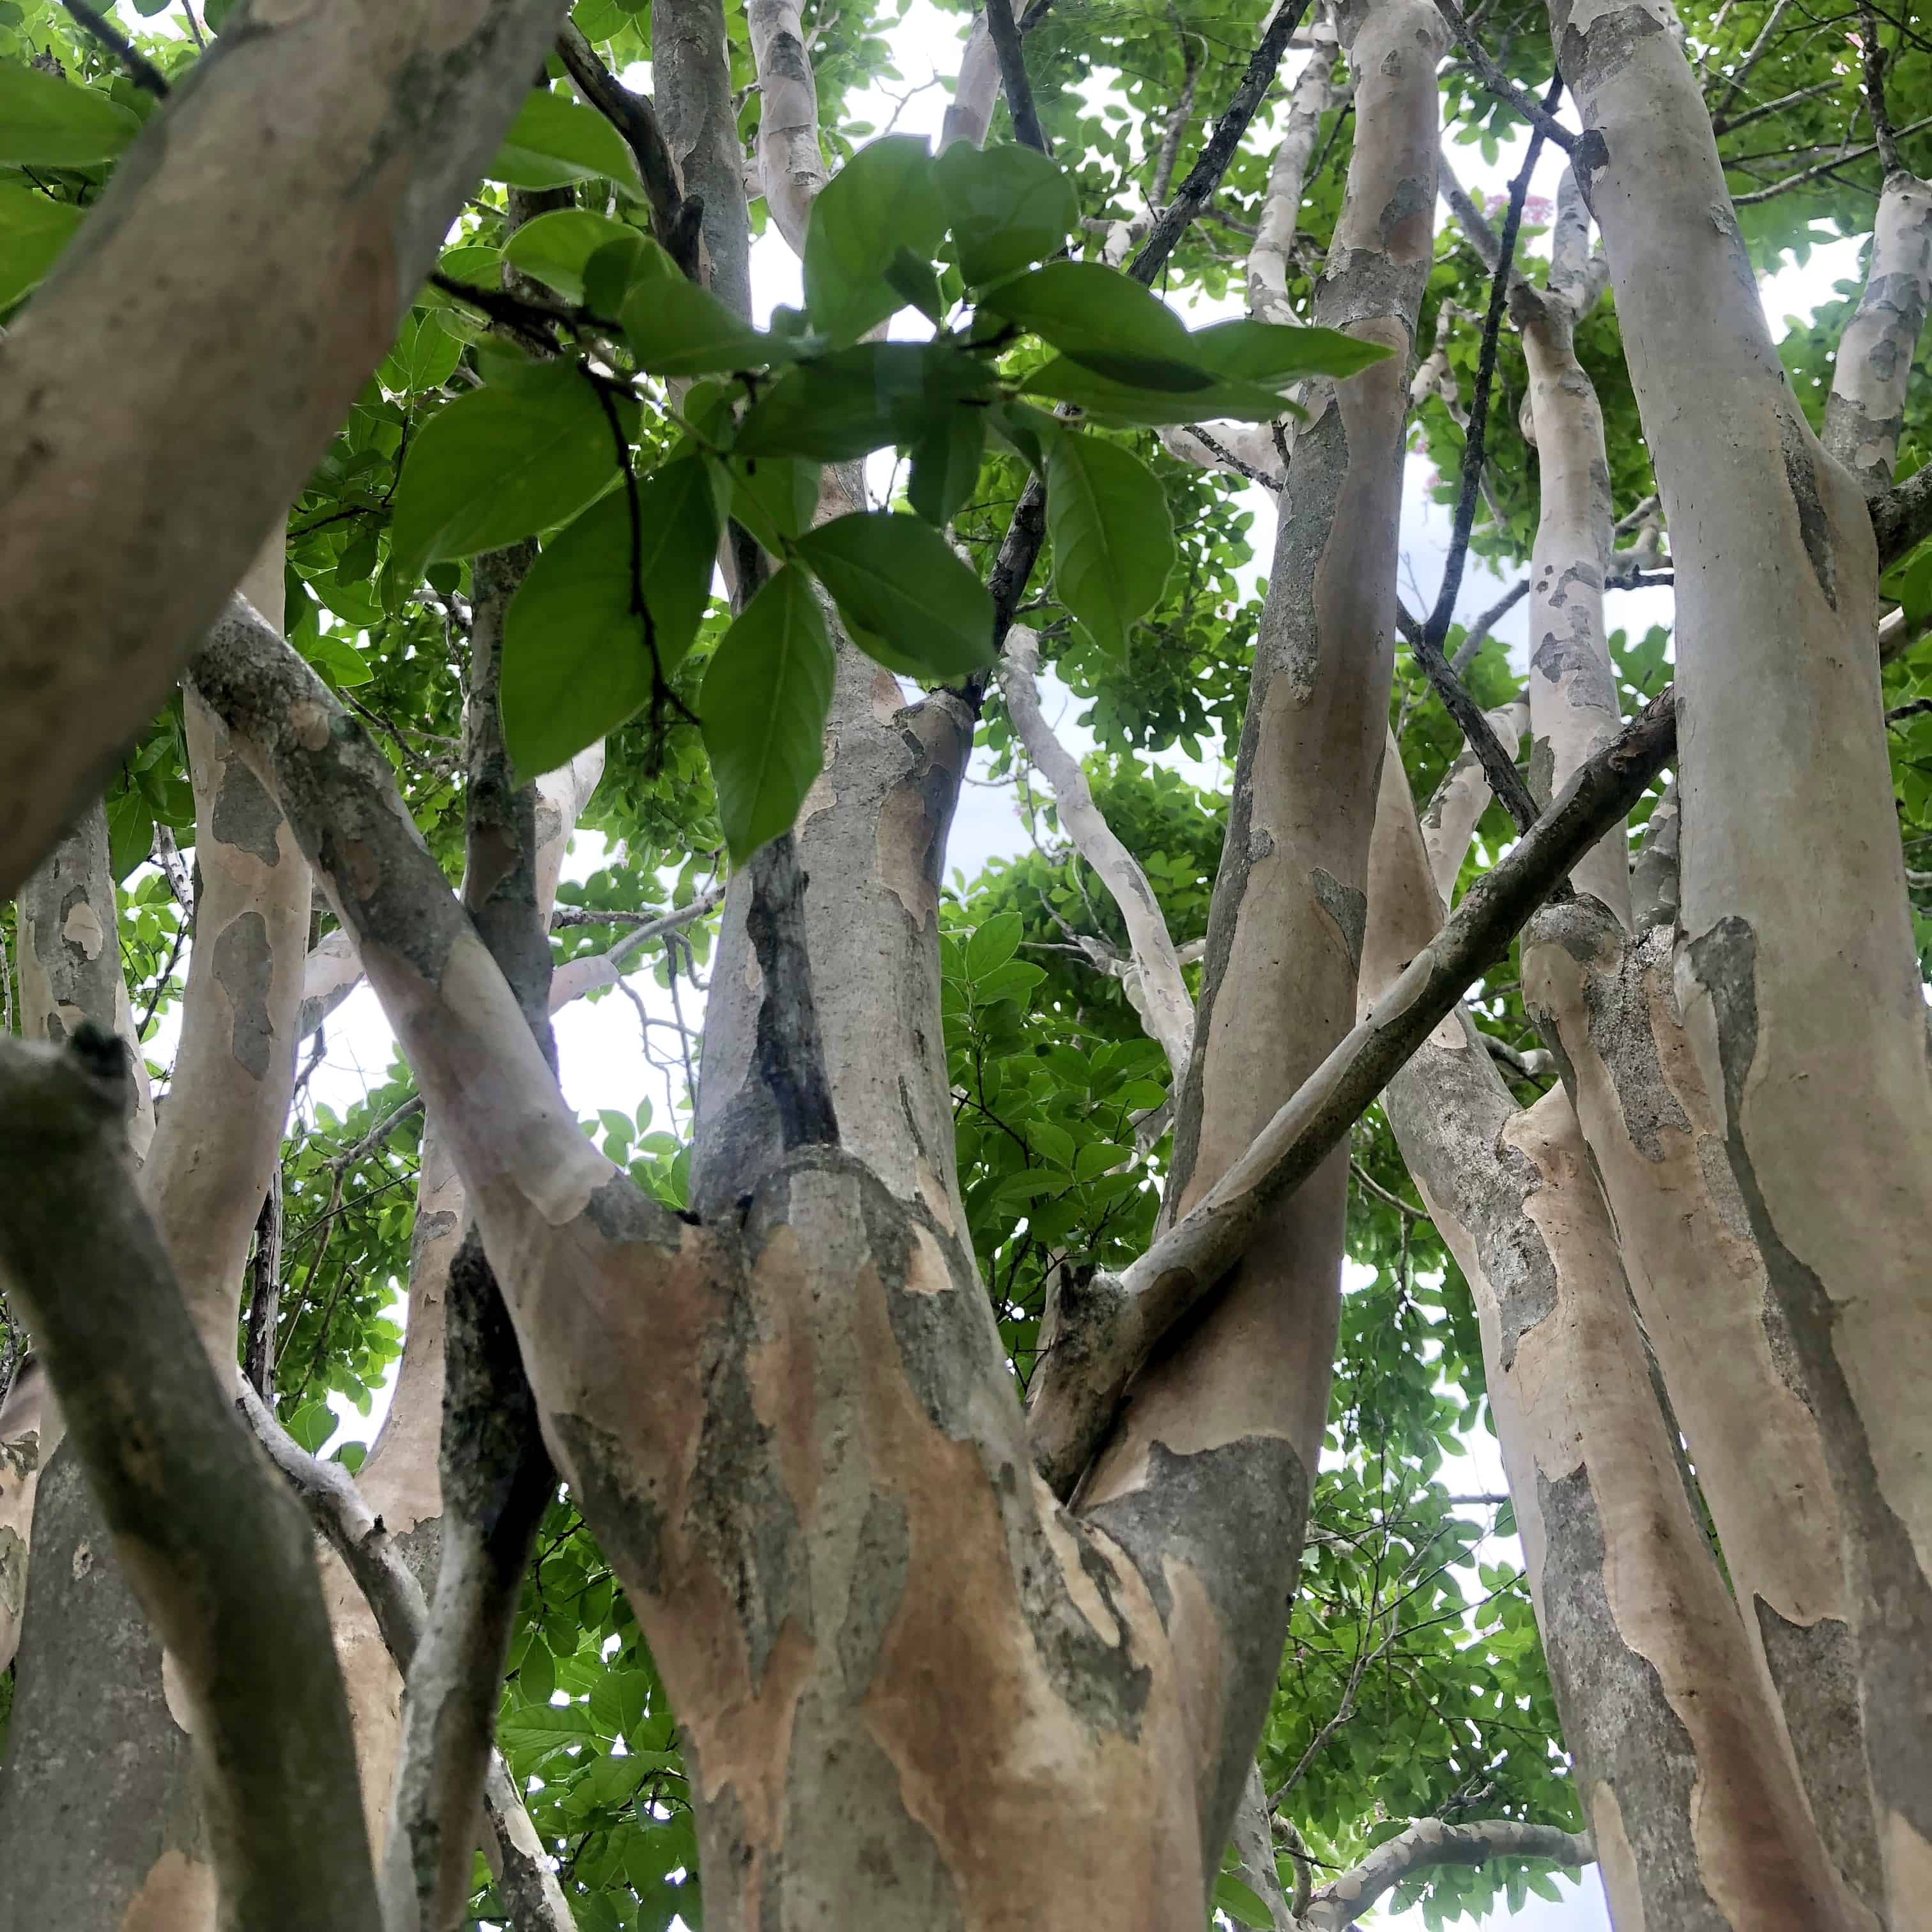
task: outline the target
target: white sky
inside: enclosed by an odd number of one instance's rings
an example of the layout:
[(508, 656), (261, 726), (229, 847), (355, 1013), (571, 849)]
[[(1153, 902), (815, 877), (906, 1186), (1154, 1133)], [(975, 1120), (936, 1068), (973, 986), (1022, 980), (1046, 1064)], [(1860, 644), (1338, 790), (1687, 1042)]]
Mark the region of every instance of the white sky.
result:
[[(610, 1107), (629, 1114), (641, 1095), (652, 1098), (657, 1126), (668, 1126), (664, 1076), (645, 1060), (634, 1009), (615, 994), (566, 1007), (555, 1017), (562, 1086), (581, 1115)], [(901, 106), (896, 97), (957, 70), (962, 20), (913, 0), (902, 20), (884, 32), (902, 79), (854, 99), (852, 115), (882, 128), (897, 111), (896, 131), (938, 137), (947, 98), (944, 89), (926, 86)], [(328, 1054), (310, 1084), (314, 1099), (344, 1112), (384, 1078), (394, 1054), (393, 1036), (371, 993), (360, 988), (328, 1022)], [(1029, 845), (1012, 788), (969, 783), (962, 789), (946, 862), (971, 880), (991, 858), (1021, 855)], [(1402, 593), (1413, 608), (1426, 608), (1439, 580), (1452, 514), (1430, 496), (1431, 467), (1425, 458), (1410, 458), (1403, 501)], [(1761, 284), (1774, 326), (1833, 298), (1836, 281), (1858, 274), (1858, 242), (1847, 240), (1815, 248), (1805, 266), (1790, 265)], [(1533, 1898), (1515, 1918), (1498, 1912), (1483, 1923), (1522, 1932), (1610, 1932), (1600, 1886), (1592, 1872), (1557, 1906)], [(753, 246), (752, 268), (754, 308), (762, 323), (775, 304), (802, 302), (799, 264), (773, 226)], [(1444, 1470), (1444, 1480), (1456, 1492), (1500, 1492), (1504, 1484), (1492, 1438), (1479, 1432), (1467, 1458)], [(1462, 184), (1477, 196), (1504, 191), (1522, 154), (1521, 140), (1486, 166), (1476, 147), (1450, 150)], [(1610, 622), (1634, 634), (1672, 619), (1668, 588), (1614, 595)], [(1044, 710), (1064, 740), (1083, 754), (1094, 749), (1093, 736), (1078, 724), (1077, 701), (1050, 672), (1042, 677)], [(1472, 556), (1460, 593), (1456, 615), (1466, 620), (1491, 604), (1509, 582)], [(1274, 503), (1252, 484), (1237, 494), (1254, 515), (1252, 538), (1256, 552), (1244, 589), (1264, 572), (1274, 540)], [(1178, 751), (1160, 757), (1196, 784), (1225, 785), (1228, 774), (1216, 745), (1198, 765)], [(334, 1442), (372, 1440), (388, 1405), (386, 1387), (367, 1420), (337, 1398), (344, 1426)], [(580, 880), (598, 868), (604, 850), (601, 839), (581, 836), (574, 843), (565, 876)], [(1527, 605), (1520, 602), (1497, 628), (1520, 669), (1526, 660)], [(1565, 157), (1546, 146), (1532, 190), (1553, 201)], [(1221, 302), (1175, 304), (1196, 325), (1241, 311), (1238, 296)], [(670, 1018), (669, 1000), (644, 971), (631, 982), (655, 1017)], [(1372, 1922), (1403, 1932), (1423, 1932), (1420, 1911)], [(172, 1058), (178, 1008), (153, 1048), (158, 1060)], [(1520, 1564), (1520, 1550), (1511, 1538), (1490, 1555)], [(1261, 152), (1272, 148), (1270, 130), (1258, 127), (1247, 144)], [(1096, 71), (1087, 85), (1101, 94), (1113, 77)], [(686, 1018), (695, 1022), (700, 1000), (686, 994)], [(1294, 66), (1274, 97), (1278, 117)], [(988, 759), (977, 753), (971, 775), (984, 778)], [(649, 85), (647, 69), (626, 75), (632, 85)], [(406, 1314), (400, 1298), (390, 1312), (399, 1321)], [(895, 333), (920, 320), (901, 316)], [(874, 488), (884, 479), (874, 458)]]

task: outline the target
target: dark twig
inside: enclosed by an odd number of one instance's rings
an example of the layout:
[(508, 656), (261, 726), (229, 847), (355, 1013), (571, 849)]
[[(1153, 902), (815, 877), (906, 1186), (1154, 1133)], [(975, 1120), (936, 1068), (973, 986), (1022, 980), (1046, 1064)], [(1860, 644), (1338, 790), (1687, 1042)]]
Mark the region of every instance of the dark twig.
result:
[(255, 1232), (255, 1245), (249, 1270), (251, 1288), (243, 1369), (248, 1382), (266, 1402), (272, 1400), (278, 1314), (280, 1299), (283, 1227), (283, 1198), (280, 1168), (272, 1172)]
[(1466, 674), (1498, 623), (1528, 592), (1530, 579), (1525, 578), (1510, 589), (1492, 606), (1474, 620), (1450, 662), (1450, 669), (1459, 680)]
[[(1478, 757), (1495, 794), (1520, 830), (1526, 830), (1538, 816), (1534, 800), (1480, 710), (1448, 664), (1442, 651), (1462, 583), (1485, 458), (1486, 431), (1502, 317), (1524, 204), (1545, 133), (1540, 122), (1533, 125), (1524, 164), (1511, 186), (1508, 211), (1500, 236), (1472, 404), (1452, 538), (1438, 598), (1420, 635), (1411, 642), (1414, 656)], [(1544, 118), (1562, 92), (1561, 74), (1553, 77), (1546, 96)]]
[(1051, 147), (1037, 115), (1024, 60), (1020, 29), (1015, 20), (1010, 0), (985, 0), (985, 14), (998, 58), (1012, 124), (1016, 140), (1044, 154), (1051, 154)]
[[(1843, 154), (1787, 176), (1763, 188), (1731, 197), (1734, 208), (1761, 203), (1780, 194), (1878, 152), (1879, 144), (1874, 141), (1850, 150)], [(1927, 116), (1893, 131), (1895, 141), (1932, 127), (1932, 116)]]
[(1932, 531), (1932, 464), (1922, 467), (1893, 488), (1870, 500), (1870, 510), (1877, 542), (1880, 563), (1883, 568), (1903, 556)]
[(85, 0), (62, 0), (65, 10), (86, 32), (112, 52), (127, 70), (134, 83), (160, 100), (166, 100), (172, 92), (168, 80), (111, 22)]
[(1573, 152), (1579, 136), (1555, 120), (1550, 110), (1554, 104), (1554, 94), (1540, 104), (1504, 74), (1483, 48), (1455, 0), (1437, 0), (1438, 8), (1450, 26), (1463, 56), (1480, 76), (1486, 89), (1504, 101), (1535, 130), (1568, 152)]
[(574, 22), (566, 21), (556, 48), (571, 79), (586, 98), (620, 134), (635, 158), (652, 213), (652, 232), (688, 276), (695, 279), (697, 226), (688, 218), (679, 170), (650, 100), (630, 91), (605, 68), (592, 45)]
[(1886, 99), (1883, 80), (1888, 60), (1880, 39), (1880, 23), (1870, 0), (1858, 0), (1861, 22), (1860, 43), (1864, 92), (1872, 122), (1875, 142), (1882, 168), (1888, 176), (1901, 167), (1896, 136)]

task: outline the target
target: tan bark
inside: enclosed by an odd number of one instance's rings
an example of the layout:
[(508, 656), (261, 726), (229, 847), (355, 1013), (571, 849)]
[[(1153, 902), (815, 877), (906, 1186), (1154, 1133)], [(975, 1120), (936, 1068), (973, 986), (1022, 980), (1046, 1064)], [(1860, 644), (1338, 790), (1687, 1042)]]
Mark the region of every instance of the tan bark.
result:
[(32, 1355), (23, 1358), (0, 1406), (0, 1671), (12, 1663), (17, 1649), (26, 1601), (28, 1552), (34, 1498), (40, 1470), (58, 1442), (58, 1414), (44, 1370)]
[[(1313, 319), (1388, 346), (1393, 355), (1348, 382), (1312, 384), (1292, 462), (1212, 910), (1192, 1066), (1179, 1105), (1166, 1220), (1175, 1220), (1209, 1191), (1352, 1023), (1367, 852), (1393, 662), (1394, 599), (1406, 366), (1432, 243), (1439, 16), (1412, 0), (1376, 0), (1342, 16), (1358, 118), (1348, 182)], [(1150, 1364), (1080, 1495), (1082, 1516), (1123, 1543), (1148, 1575), (1174, 1580), (1168, 1636), (1186, 1662), (1202, 1842), (1224, 1842), (1275, 1671), (1322, 1430), (1336, 1325), (1347, 1174), (1340, 1154), (1268, 1216), (1265, 1229), (1203, 1322)]]
[(760, 91), (760, 116), (758, 139), (758, 170), (768, 211), (794, 252), (802, 254), (812, 200), (829, 177), (820, 148), (817, 94), (799, 0), (748, 0), (746, 22)]
[(0, 838), (0, 894), (12, 892), (164, 697), (194, 638), (214, 616), (337, 430), (442, 244), (446, 232), (523, 98), (566, 10), (565, 0), (344, 0), (338, 5), (260, 8), (160, 110), (113, 176), (79, 237), (0, 344), (0, 578), (12, 586), (0, 628), (0, 676), (14, 698), (0, 721), (0, 765), (10, 776)]
[[(1493, 797), (1476, 754), (1466, 748), (1456, 757), (1428, 803), (1423, 816), (1422, 831), (1437, 892), (1445, 905), (1454, 902), (1455, 884), (1474, 830)], [(1506, 750), (1514, 756), (1529, 724), (1529, 709), (1526, 701), (1517, 700), (1485, 714), (1486, 722)]]
[(1552, 5), (1559, 58), (1584, 116), (1588, 194), (1606, 240), (1632, 380), (1661, 484), (1676, 575), (1682, 730), (1682, 1008), (1708, 1092), (1722, 1096), (1729, 1159), (1820, 1422), (1840, 1507), (1858, 1640), (1868, 1745), (1893, 1916), (1922, 1911), (1932, 1856), (1932, 1282), (1924, 1266), (1922, 1231), (1932, 1220), (1932, 1083), (1872, 646), (1876, 550), (1862, 489), (1812, 436), (1783, 374), (1727, 199), (1707, 112), (1660, 11)]
[[(1552, 1679), (1617, 1924), (1718, 1929), (1870, 1926), (1838, 1894), (1738, 1619), (1692, 1511), (1650, 1378), (1612, 1227), (1567, 1094), (1558, 1088), (1520, 1114), (1466, 1016), (1435, 1036), (1391, 1083), (1384, 1103), (1412, 1178), (1474, 1292), (1482, 1328), (1486, 1378)], [(1364, 962), (1365, 993), (1426, 940), (1442, 916), (1405, 779), (1396, 766), (1384, 773)]]
[(1250, 315), (1262, 321), (1287, 324), (1300, 320), (1288, 296), (1287, 280), (1308, 166), (1312, 160), (1324, 113), (1348, 97), (1354, 79), (1338, 82), (1333, 77), (1336, 52), (1333, 28), (1324, 21), (1311, 31), (1315, 46), (1289, 97), (1282, 135), (1273, 159), (1257, 229), (1246, 261), (1246, 305)]

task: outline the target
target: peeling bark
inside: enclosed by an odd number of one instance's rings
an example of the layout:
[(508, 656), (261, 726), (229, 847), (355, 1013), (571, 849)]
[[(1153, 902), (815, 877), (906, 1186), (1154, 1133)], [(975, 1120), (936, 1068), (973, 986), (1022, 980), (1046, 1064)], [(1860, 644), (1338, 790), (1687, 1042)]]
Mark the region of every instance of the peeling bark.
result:
[(0, 896), (12, 893), (165, 694), (181, 662), (304, 482), (382, 355), (460, 208), (523, 99), (567, 8), (562, 0), (347, 0), (338, 6), (255, 8), (244, 31), (226, 35), (154, 116), (115, 172), (79, 237), (0, 344), (0, 578), (16, 589), (0, 621), (0, 675), (15, 698), (0, 721), (0, 765), (11, 778), (0, 827)]
[[(1350, 1029), (1369, 842), (1393, 663), (1394, 602), (1406, 377), (1417, 310), (1431, 260), (1437, 136), (1435, 62), (1445, 40), (1436, 10), (1408, 0), (1372, 0), (1344, 9), (1340, 28), (1357, 85), (1358, 129), (1348, 182), (1313, 319), (1390, 347), (1394, 355), (1346, 383), (1311, 383), (1291, 466), (1237, 766), (1226, 844), (1214, 896), (1192, 1064), (1177, 1112), (1173, 1173), (1163, 1215), (1175, 1222), (1236, 1164), (1271, 1114)], [(1223, 1844), (1275, 1674), (1322, 1433), (1336, 1320), (1347, 1174), (1340, 1153), (1267, 1215), (1262, 1234), (1200, 1324), (1175, 1337), (1138, 1378), (1114, 1436), (1086, 1478), (1078, 1504), (1084, 1520), (1121, 1541), (1159, 1596), (1186, 1673), (1201, 1842)]]
[[(0, 1404), (0, 1671), (11, 1664), (16, 1654), (26, 1604), (29, 1540), (40, 1472), (56, 1445), (61, 1424), (44, 1371), (33, 1356), (23, 1357)], [(4, 1778), (0, 1778), (0, 1803), (4, 1803)]]
[(800, 0), (748, 0), (745, 16), (760, 94), (758, 141), (758, 169), (768, 210), (794, 253), (802, 255), (812, 200), (829, 177), (820, 148), (817, 88), (806, 42)]
[[(1820, 1424), (1840, 1508), (1858, 1641), (1867, 1744), (1892, 1912), (1918, 1910), (1932, 1860), (1932, 1289), (1921, 1248), (1932, 1213), (1932, 1085), (1872, 644), (1876, 550), (1862, 489), (1813, 437), (1790, 392), (1766, 324), (1696, 82), (1660, 10), (1640, 4), (1618, 10), (1556, 2), (1551, 10), (1558, 55), (1586, 124), (1577, 166), (1606, 240), (1633, 383), (1660, 482), (1676, 574), (1683, 730), (1682, 949), (1678, 991), (1708, 1091), (1721, 1096), (1729, 1160)], [(1793, 877), (1806, 880), (1804, 916), (1790, 916)]]
[[(1466, 1016), (1438, 1032), (1391, 1082), (1384, 1102), (1412, 1178), (1474, 1292), (1482, 1330), (1486, 1377), (1552, 1683), (1616, 1922), (1693, 1932), (1867, 1925), (1838, 1894), (1735, 1610), (1694, 1516), (1651, 1382), (1612, 1230), (1568, 1095), (1559, 1088), (1520, 1114)], [(1376, 844), (1365, 988), (1428, 937), (1441, 913), (1400, 770), (1385, 777)]]
[(1333, 32), (1324, 22), (1311, 32), (1316, 46), (1290, 94), (1282, 136), (1273, 159), (1256, 235), (1246, 260), (1246, 306), (1250, 316), (1266, 322), (1287, 324), (1300, 321), (1288, 295), (1287, 279), (1308, 166), (1312, 160), (1323, 116), (1347, 98), (1354, 86), (1353, 76), (1338, 82), (1334, 77), (1335, 51)]
[[(1476, 754), (1466, 748), (1455, 758), (1424, 811), (1422, 831), (1437, 892), (1445, 904), (1454, 903), (1455, 884), (1474, 829), (1493, 798), (1488, 781)], [(1514, 756), (1530, 724), (1528, 704), (1518, 700), (1485, 714), (1486, 722), (1508, 753)]]
[(744, 178), (728, 64), (723, 0), (654, 0), (651, 20), (654, 95), (664, 137), (678, 166), (686, 195), (700, 203), (706, 285), (739, 315), (750, 314), (749, 242)]
[(1455, 1824), (1432, 1817), (1416, 1820), (1405, 1830), (1384, 1842), (1357, 1867), (1316, 1892), (1301, 1922), (1302, 1932), (1346, 1932), (1390, 1889), (1420, 1870), (1445, 1864), (1476, 1865), (1505, 1858), (1546, 1858), (1576, 1870), (1594, 1862), (1594, 1845), (1588, 1833), (1574, 1834), (1558, 1828), (1504, 1820)]

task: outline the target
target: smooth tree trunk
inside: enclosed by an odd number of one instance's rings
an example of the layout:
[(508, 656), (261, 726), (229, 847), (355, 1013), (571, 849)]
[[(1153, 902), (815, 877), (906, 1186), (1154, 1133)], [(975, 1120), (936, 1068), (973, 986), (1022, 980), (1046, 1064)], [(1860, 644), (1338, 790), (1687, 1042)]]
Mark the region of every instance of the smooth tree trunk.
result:
[[(1652, 1384), (1612, 1226), (1568, 1094), (1559, 1087), (1520, 1112), (1472, 1022), (1460, 1015), (1445, 1022), (1390, 1084), (1384, 1103), (1412, 1178), (1474, 1293), (1481, 1328), (1486, 1382), (1546, 1660), (1616, 1924), (1690, 1932), (1871, 1926), (1841, 1895), (1784, 1747), (1772, 1698), (1752, 1666), (1745, 1635), (1697, 1521)], [(1376, 844), (1363, 987), (1369, 1001), (1430, 938), (1442, 914), (1405, 777), (1393, 756), (1385, 768)]]
[(1676, 575), (1682, 809), (1681, 1006), (1708, 1091), (1720, 1099), (1726, 1156), (1821, 1433), (1840, 1511), (1881, 1852), (1893, 1923), (1921, 1922), (1932, 1894), (1932, 1286), (1922, 1249), (1932, 1216), (1932, 1073), (1887, 754), (1874, 638), (1876, 549), (1861, 482), (1820, 447), (1793, 397), (1766, 325), (1696, 83), (1660, 8), (1598, 10), (1556, 0), (1550, 14), (1558, 58), (1585, 120), (1578, 174), (1604, 236), (1631, 377), (1660, 482)]

